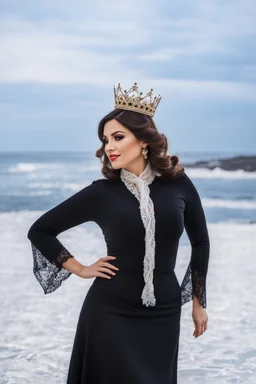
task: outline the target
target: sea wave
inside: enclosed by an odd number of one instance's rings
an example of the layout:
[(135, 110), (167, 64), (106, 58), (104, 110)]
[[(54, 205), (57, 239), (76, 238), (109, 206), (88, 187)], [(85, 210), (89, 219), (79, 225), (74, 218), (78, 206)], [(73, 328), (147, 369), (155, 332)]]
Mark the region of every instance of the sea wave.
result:
[(98, 164), (94, 165), (96, 164), (90, 164), (92, 165), (88, 165), (80, 169), (83, 171), (88, 172), (95, 172), (100, 171), (101, 167), (100, 164), (96, 165)]
[(39, 191), (29, 192), (28, 195), (31, 196), (47, 196), (52, 195), (52, 191), (46, 190), (42, 190), (44, 191)]
[(36, 188), (45, 190), (56, 189), (63, 189), (67, 190), (78, 191), (88, 185), (88, 183), (70, 183), (52, 182), (53, 183), (45, 182), (33, 182), (27, 184), (28, 187), (33, 189)]
[(256, 209), (256, 202), (255, 200), (251, 201), (249, 200), (234, 200), (216, 199), (206, 198), (202, 198), (202, 203), (204, 207), (211, 208), (221, 208), (240, 209)]
[[(33, 258), (30, 243), (26, 237), (29, 228), (42, 212), (24, 212), (0, 213), (1, 267), (0, 289), (1, 293), (1, 311), (3, 315), (0, 319), (1, 332), (5, 340), (1, 345), (3, 358), (1, 362), (0, 374), (3, 378), (7, 371), (8, 380), (4, 382), (13, 384), (28, 383), (64, 383), (74, 335), (81, 306), (94, 279), (82, 279), (74, 274), (55, 292), (45, 296), (33, 273)], [(187, 303), (182, 307), (180, 344), (181, 348), (180, 384), (206, 383), (211, 384), (243, 383), (250, 384), (255, 383), (255, 338), (251, 336), (255, 333), (255, 280), (256, 268), (254, 251), (256, 244), (256, 225), (229, 223), (208, 224), (211, 246), (210, 260), (207, 278), (207, 310), (209, 317), (209, 328), (198, 340), (193, 337), (193, 324), (191, 316), (192, 303)], [(107, 254), (105, 241), (99, 226), (89, 227), (89, 221), (85, 226), (71, 228), (69, 232), (62, 233), (58, 236), (61, 242), (85, 265), (90, 265)], [(191, 255), (191, 245), (180, 245), (175, 266), (175, 273), (180, 284), (184, 277)]]
[[(185, 167), (186, 173), (193, 178), (213, 179), (256, 179), (256, 172), (247, 172), (243, 170), (228, 171), (220, 168), (216, 168), (212, 170), (205, 168), (195, 168)], [(39, 171), (46, 170), (66, 169), (66, 165), (63, 163), (30, 163), (20, 162), (13, 166), (8, 168), (8, 172), (13, 173), (34, 173)], [(96, 172), (100, 171), (100, 165), (94, 164), (87, 164), (89, 165), (79, 167), (79, 172)]]
[(58, 163), (52, 163), (54, 164), (46, 163), (17, 163), (15, 166), (11, 167), (8, 168), (8, 172), (13, 173), (30, 173), (35, 172), (39, 170), (52, 169), (59, 169), (64, 168), (64, 164)]
[[(13, 173), (32, 173), (43, 170), (51, 170), (62, 169), (66, 169), (67, 165), (68, 164), (60, 163), (32, 163), (20, 162), (13, 166), (8, 168), (8, 172)], [(89, 164), (85, 166), (78, 166), (78, 168), (76, 164), (76, 169), (79, 168), (79, 171), (83, 172), (95, 172), (100, 171), (100, 164)]]
[(228, 171), (220, 168), (216, 168), (212, 170), (205, 168), (186, 168), (185, 166), (185, 171), (189, 177), (194, 178), (212, 179), (212, 178), (216, 179), (220, 178), (221, 179), (256, 179), (256, 172), (247, 172), (243, 170)]

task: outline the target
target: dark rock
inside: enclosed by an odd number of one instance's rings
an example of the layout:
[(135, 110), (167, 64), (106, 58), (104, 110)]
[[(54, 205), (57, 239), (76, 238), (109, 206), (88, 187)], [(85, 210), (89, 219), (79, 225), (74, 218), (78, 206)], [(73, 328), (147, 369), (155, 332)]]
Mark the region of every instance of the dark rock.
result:
[(236, 157), (229, 158), (223, 159), (214, 159), (206, 161), (200, 161), (193, 163), (185, 164), (183, 163), (184, 166), (188, 168), (207, 168), (211, 170), (212, 170), (218, 167), (219, 168), (230, 171), (241, 170), (243, 170), (247, 172), (255, 172), (256, 170), (256, 156), (238, 156)]

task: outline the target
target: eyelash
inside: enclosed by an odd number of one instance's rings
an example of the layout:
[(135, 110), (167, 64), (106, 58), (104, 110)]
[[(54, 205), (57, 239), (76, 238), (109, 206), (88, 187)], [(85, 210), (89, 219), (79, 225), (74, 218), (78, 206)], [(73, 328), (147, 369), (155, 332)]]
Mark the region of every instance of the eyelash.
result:
[[(118, 135), (114, 137), (115, 139), (119, 138), (122, 139), (123, 137), (124, 136), (120, 136)], [(105, 140), (103, 140), (103, 144), (106, 145), (107, 141)]]

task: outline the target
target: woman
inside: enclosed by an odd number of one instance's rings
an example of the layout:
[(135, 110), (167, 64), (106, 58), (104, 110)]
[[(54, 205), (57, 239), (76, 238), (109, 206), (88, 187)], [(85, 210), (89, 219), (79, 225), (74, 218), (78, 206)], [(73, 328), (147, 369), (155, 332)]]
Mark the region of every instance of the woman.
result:
[[(168, 144), (165, 136), (157, 131), (153, 119), (160, 97), (152, 99), (152, 90), (142, 97), (135, 82), (130, 91), (122, 91), (120, 84), (114, 91), (116, 108), (99, 122), (98, 135), (102, 145), (95, 155), (103, 160), (102, 174), (106, 177), (95, 181), (43, 215), (31, 227), (27, 235), (32, 244), (35, 276), (46, 294), (55, 290), (73, 273), (84, 279), (95, 278), (85, 298), (78, 321), (68, 373), (67, 384), (177, 384), (177, 370), (181, 308), (184, 303), (193, 300), (192, 316), (195, 325), (194, 338), (201, 335), (207, 330), (206, 295), (206, 279), (209, 257), (209, 237), (204, 213), (198, 192), (176, 157), (166, 155)], [(58, 233), (88, 221), (93, 221), (101, 227), (106, 242), (108, 254), (89, 266), (82, 265), (62, 244), (57, 238)], [(191, 242), (192, 254), (183, 281), (179, 284), (174, 271), (178, 246), (184, 227)]]

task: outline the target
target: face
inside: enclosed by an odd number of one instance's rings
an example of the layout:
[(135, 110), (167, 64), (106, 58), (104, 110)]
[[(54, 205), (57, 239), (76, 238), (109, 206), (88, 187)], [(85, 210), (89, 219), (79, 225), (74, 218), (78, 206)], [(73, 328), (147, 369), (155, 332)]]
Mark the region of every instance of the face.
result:
[[(113, 169), (126, 168), (126, 169), (133, 168), (137, 162), (141, 162), (144, 158), (141, 152), (146, 145), (143, 141), (139, 141), (133, 134), (133, 133), (117, 121), (113, 119), (107, 122), (104, 127), (103, 138), (105, 145), (105, 151), (111, 163)], [(111, 154), (120, 155), (112, 160), (110, 157)]]

